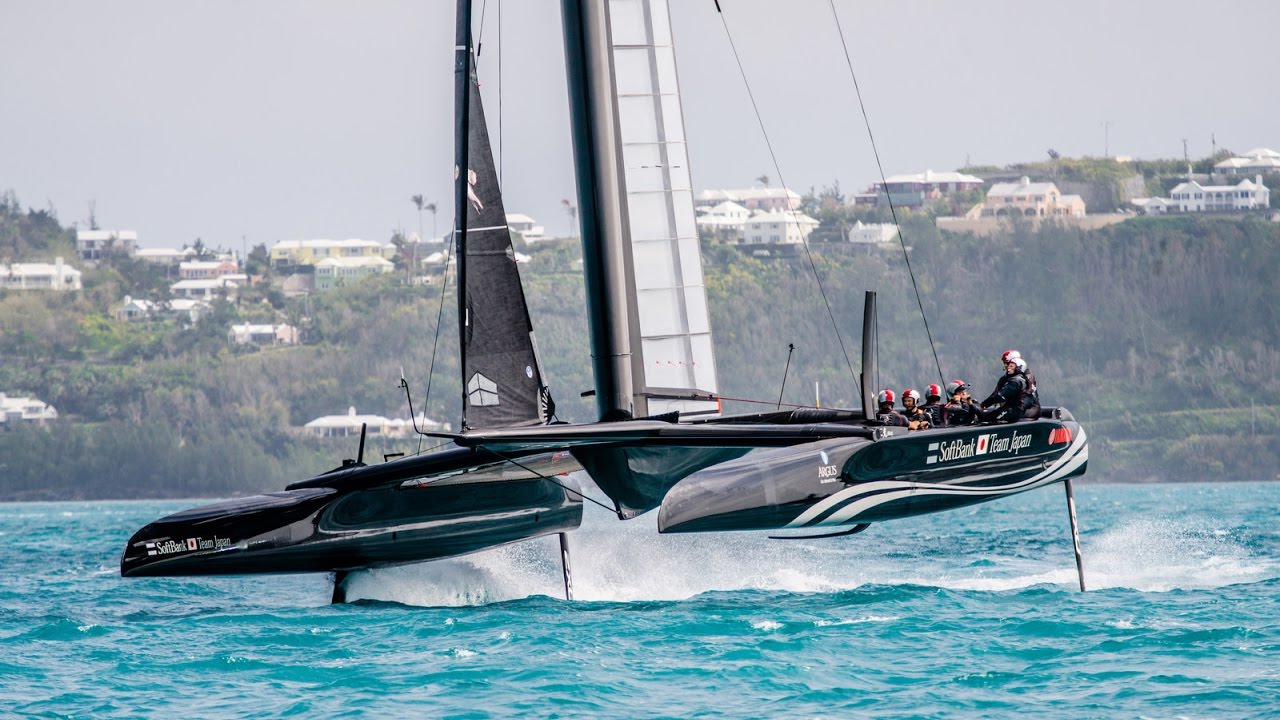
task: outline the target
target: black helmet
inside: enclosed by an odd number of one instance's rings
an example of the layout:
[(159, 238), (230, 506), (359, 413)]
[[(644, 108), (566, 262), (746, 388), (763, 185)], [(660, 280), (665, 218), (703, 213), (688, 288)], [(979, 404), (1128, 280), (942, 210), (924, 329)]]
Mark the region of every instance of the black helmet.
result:
[(957, 379), (947, 383), (947, 394), (949, 399), (953, 399), (959, 392), (966, 391), (972, 386), (962, 380)]

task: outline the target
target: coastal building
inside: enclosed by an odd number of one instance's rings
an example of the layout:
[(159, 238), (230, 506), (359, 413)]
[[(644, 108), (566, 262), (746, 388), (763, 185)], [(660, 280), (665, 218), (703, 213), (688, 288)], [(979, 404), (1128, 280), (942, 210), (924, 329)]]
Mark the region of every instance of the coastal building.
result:
[(802, 244), (819, 225), (819, 221), (801, 212), (790, 210), (759, 213), (750, 217), (743, 227), (741, 243), (747, 245), (756, 245), (771, 244), (775, 245)]
[(0, 288), (19, 291), (32, 290), (65, 291), (82, 289), (82, 272), (66, 264), (62, 257), (56, 257), (54, 263), (15, 263), (6, 266), (0, 263)]
[(281, 267), (301, 265), (315, 265), (324, 260), (332, 258), (386, 258), (388, 251), (381, 242), (359, 239), (332, 240), (326, 239), (314, 239), (312, 240), (289, 240), (276, 243), (270, 250), (271, 263), (273, 267)]
[(695, 207), (713, 207), (727, 201), (736, 203), (745, 207), (749, 210), (797, 210), (801, 204), (801, 195), (787, 188), (760, 187), (756, 188), (725, 190), (706, 190), (699, 192), (695, 198)]
[(519, 213), (508, 213), (506, 217), (509, 229), (520, 234), (523, 239), (527, 242), (535, 242), (546, 239), (545, 232), (545, 227), (537, 224), (535, 220), (529, 216)]
[(24, 422), (42, 426), (58, 418), (58, 413), (54, 407), (35, 398), (25, 397), (9, 397), (4, 393), (0, 393), (0, 431), (15, 427), (20, 423)]
[(726, 200), (713, 206), (705, 206), (698, 208), (695, 222), (700, 234), (724, 241), (735, 242), (740, 240), (743, 227), (752, 215), (752, 211), (738, 203)]
[(898, 231), (897, 225), (890, 223), (873, 223), (865, 224), (859, 221), (852, 226), (845, 228), (844, 233), (845, 239), (849, 242), (871, 244), (886, 242), (896, 239)]
[[(370, 437), (379, 435), (397, 437), (412, 433), (414, 429), (413, 419), (388, 418), (380, 415), (358, 415), (353, 405), (345, 415), (322, 416), (303, 425), (307, 432), (319, 437), (332, 438), (359, 437), (362, 425), (367, 428), (366, 432)], [(451, 432), (451, 424), (434, 421), (421, 412), (416, 417), (418, 429), (424, 431)]]
[(1203, 185), (1193, 180), (1181, 183), (1172, 189), (1169, 198), (1136, 198), (1130, 202), (1146, 214), (1153, 215), (1175, 213), (1240, 212), (1268, 208), (1270, 204), (1270, 191), (1263, 183), (1259, 174), (1253, 181), (1246, 179), (1234, 185)]
[(984, 181), (978, 177), (958, 172), (937, 172), (927, 170), (922, 173), (894, 175), (885, 179), (883, 183), (877, 183), (864, 192), (854, 196), (854, 203), (860, 205), (879, 206), (886, 205), (890, 199), (895, 207), (918, 207), (928, 200), (940, 198), (947, 194), (969, 191), (983, 187)]
[(176, 298), (211, 300), (218, 297), (225, 292), (228, 298), (234, 297), (242, 284), (247, 284), (247, 278), (243, 275), (225, 275), (218, 278), (182, 280), (170, 286), (171, 295)]
[(91, 261), (99, 260), (105, 253), (113, 251), (122, 251), (132, 256), (137, 250), (138, 235), (136, 231), (128, 230), (79, 230), (76, 235), (77, 251), (82, 260)]
[(179, 278), (184, 279), (214, 279), (239, 272), (238, 263), (228, 260), (200, 261), (191, 260), (179, 262)]
[(228, 331), (228, 342), (237, 345), (293, 345), (298, 344), (300, 336), (298, 329), (288, 324), (246, 324), (233, 324)]
[(1216, 164), (1214, 168), (1216, 173), (1231, 175), (1256, 175), (1270, 173), (1280, 173), (1280, 153), (1268, 148), (1254, 148), (1240, 156), (1229, 158)]
[(153, 319), (174, 319), (194, 324), (210, 308), (205, 300), (186, 298), (174, 298), (165, 303), (159, 303), (149, 300), (125, 296), (121, 304), (113, 311), (113, 315), (117, 320), (130, 321)]
[(1020, 216), (1044, 218), (1049, 217), (1085, 217), (1087, 205), (1079, 195), (1063, 195), (1053, 182), (1032, 182), (1027, 176), (1023, 176), (1018, 183), (995, 183), (988, 192), (985, 202), (970, 211), (970, 215), (978, 214), (982, 217), (1003, 217)]
[(318, 261), (315, 265), (315, 290), (322, 291), (356, 282), (368, 276), (389, 273), (394, 270), (394, 263), (380, 256), (353, 256), (351, 257), (331, 257)]
[(188, 248), (181, 250), (169, 248), (139, 248), (133, 255), (137, 259), (152, 263), (164, 265), (172, 265), (177, 264), (195, 254), (194, 249)]

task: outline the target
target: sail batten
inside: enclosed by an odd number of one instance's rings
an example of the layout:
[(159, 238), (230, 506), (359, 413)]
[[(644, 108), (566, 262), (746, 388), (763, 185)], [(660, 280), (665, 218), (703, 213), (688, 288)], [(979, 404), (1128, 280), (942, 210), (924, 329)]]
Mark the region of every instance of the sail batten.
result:
[[(635, 321), (631, 328), (636, 405), (652, 416), (674, 410), (689, 413), (716, 412), (719, 405), (703, 398), (716, 394), (717, 383), (694, 210), (691, 178), (667, 1), (663, 0), (609, 0), (609, 15), (613, 96), (618, 117), (616, 145), (620, 150), (631, 275), (630, 307)], [(656, 397), (655, 388), (687, 391), (688, 398)]]

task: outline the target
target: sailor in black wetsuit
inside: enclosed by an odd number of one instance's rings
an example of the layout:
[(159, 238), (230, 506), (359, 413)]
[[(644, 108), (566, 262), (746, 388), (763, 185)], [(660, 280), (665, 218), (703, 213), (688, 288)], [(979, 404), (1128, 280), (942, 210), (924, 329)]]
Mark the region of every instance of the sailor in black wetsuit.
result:
[(943, 427), (943, 406), (941, 402), (942, 388), (937, 384), (929, 384), (925, 392), (926, 403), (921, 406), (921, 410), (928, 416), (930, 427)]
[(1018, 370), (1019, 357), (1014, 357), (1005, 362), (1006, 374), (998, 380), (995, 390), (981, 403), (984, 410), (981, 418), (983, 422), (1009, 423), (1023, 418), (1026, 407), (1027, 380)]
[(1005, 370), (1005, 374), (998, 379), (995, 388), (989, 396), (983, 400), (980, 404), (983, 409), (1003, 403), (1003, 397), (1001, 391), (1005, 383), (1008, 382), (1009, 378), (1016, 373), (1016, 366), (1013, 361), (1021, 357), (1019, 351), (1015, 350), (1006, 350), (1001, 357), (1001, 365)]
[(885, 425), (906, 427), (908, 424), (906, 417), (893, 410), (895, 396), (892, 390), (884, 389), (878, 395), (878, 410), (876, 418), (881, 424)]
[(1025, 359), (1018, 357), (1013, 360), (1018, 373), (1026, 380), (1026, 387), (1023, 394), (1023, 417), (1027, 419), (1035, 419), (1039, 417), (1041, 409), (1035, 377), (1029, 370)]
[(930, 416), (924, 412), (920, 406), (921, 394), (913, 389), (905, 389), (903, 393), (903, 408), (902, 415), (907, 419), (907, 426), (909, 430), (920, 430), (930, 428)]
[(978, 404), (968, 395), (969, 384), (958, 379), (950, 382), (947, 386), (949, 401), (943, 408), (942, 413), (944, 426), (949, 427), (963, 426), (977, 424), (981, 418), (982, 410)]

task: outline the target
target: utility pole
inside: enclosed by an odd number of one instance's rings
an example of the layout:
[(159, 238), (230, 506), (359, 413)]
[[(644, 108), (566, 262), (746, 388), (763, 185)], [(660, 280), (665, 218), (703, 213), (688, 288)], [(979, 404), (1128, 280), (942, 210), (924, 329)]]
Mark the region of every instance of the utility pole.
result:
[(1184, 161), (1187, 166), (1187, 180), (1192, 181), (1192, 167), (1189, 159), (1188, 146), (1188, 140), (1183, 137), (1182, 141), (1184, 153)]
[(1111, 120), (1106, 120), (1101, 123), (1104, 130), (1104, 158), (1110, 158), (1109, 145), (1109, 127), (1113, 124)]

